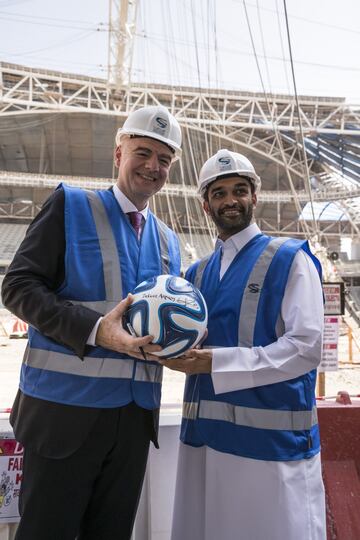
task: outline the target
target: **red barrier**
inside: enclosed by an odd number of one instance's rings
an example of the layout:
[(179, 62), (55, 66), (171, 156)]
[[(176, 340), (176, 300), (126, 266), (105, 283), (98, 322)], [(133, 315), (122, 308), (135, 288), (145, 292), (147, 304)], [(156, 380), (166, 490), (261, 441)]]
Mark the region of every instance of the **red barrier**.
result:
[(349, 403), (348, 396), (343, 393), (339, 393), (337, 402), (329, 402), (323, 401), (318, 403), (318, 407), (322, 452), (323, 475), (326, 492), (327, 516), (327, 540), (360, 540), (360, 534), (360, 404), (360, 400), (354, 400)]

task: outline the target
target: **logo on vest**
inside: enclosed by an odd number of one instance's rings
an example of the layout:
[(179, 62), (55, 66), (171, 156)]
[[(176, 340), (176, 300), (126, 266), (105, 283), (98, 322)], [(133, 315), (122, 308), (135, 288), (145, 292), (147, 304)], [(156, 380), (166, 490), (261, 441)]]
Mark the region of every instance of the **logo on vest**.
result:
[(254, 293), (258, 293), (260, 292), (260, 288), (259, 284), (255, 283), (250, 283), (248, 286), (249, 292)]

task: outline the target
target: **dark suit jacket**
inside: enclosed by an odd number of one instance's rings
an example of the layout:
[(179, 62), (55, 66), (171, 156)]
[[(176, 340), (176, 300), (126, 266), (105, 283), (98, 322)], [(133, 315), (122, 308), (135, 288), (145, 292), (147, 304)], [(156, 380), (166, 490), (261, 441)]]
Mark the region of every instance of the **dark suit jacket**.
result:
[[(57, 190), (50, 197), (29, 227), (25, 238), (19, 248), (4, 279), (2, 289), (2, 297), (5, 307), (16, 315), (36, 328), (45, 335), (74, 350), (79, 362), (86, 354), (87, 347), (86, 342), (96, 322), (102, 314), (80, 305), (74, 305), (69, 301), (58, 297), (55, 292), (64, 281), (65, 273), (64, 261), (65, 249), (64, 216), (64, 190)], [(19, 390), (14, 403), (10, 419), (16, 437), (19, 442), (44, 456), (62, 458), (74, 452), (84, 441), (99, 413), (99, 409), (94, 408), (69, 406), (38, 399), (25, 395)], [(150, 438), (157, 447), (158, 410), (146, 412)]]

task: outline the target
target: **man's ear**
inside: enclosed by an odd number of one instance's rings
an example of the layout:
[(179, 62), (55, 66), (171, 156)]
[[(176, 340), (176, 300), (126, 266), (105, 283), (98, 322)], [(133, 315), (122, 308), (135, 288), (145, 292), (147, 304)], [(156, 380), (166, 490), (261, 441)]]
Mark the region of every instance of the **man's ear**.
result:
[(114, 162), (116, 167), (119, 168), (121, 155), (121, 146), (117, 146), (115, 150), (114, 157)]
[(252, 202), (254, 207), (258, 206), (257, 205), (257, 196), (255, 192), (252, 196)]
[(204, 210), (207, 215), (210, 215), (210, 209), (209, 204), (207, 200), (203, 200), (203, 201), (202, 205)]

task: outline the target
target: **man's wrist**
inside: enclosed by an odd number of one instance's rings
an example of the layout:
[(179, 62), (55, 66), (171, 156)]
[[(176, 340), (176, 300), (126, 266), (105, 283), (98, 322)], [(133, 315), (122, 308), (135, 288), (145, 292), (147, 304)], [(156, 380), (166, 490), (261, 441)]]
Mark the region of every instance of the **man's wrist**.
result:
[(97, 333), (100, 323), (103, 318), (104, 317), (100, 317), (96, 322), (87, 340), (86, 344), (92, 346), (96, 346), (96, 337)]

